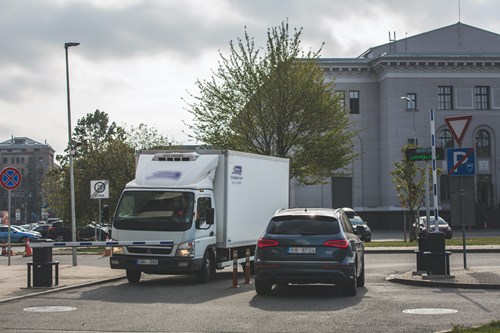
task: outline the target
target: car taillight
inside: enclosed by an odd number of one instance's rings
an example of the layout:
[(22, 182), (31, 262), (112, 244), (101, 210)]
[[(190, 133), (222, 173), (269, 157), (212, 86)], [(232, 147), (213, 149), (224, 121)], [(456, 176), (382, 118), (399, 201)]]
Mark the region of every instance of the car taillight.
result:
[(47, 229), (50, 230), (54, 230), (54, 227), (51, 226)]
[(277, 246), (279, 245), (278, 241), (274, 240), (270, 240), (261, 238), (258, 241), (258, 245), (257, 243), (258, 248), (269, 247)]
[(343, 240), (329, 240), (325, 242), (324, 242), (323, 246), (334, 247), (338, 248), (345, 249), (348, 247), (349, 243), (349, 241), (345, 239)]

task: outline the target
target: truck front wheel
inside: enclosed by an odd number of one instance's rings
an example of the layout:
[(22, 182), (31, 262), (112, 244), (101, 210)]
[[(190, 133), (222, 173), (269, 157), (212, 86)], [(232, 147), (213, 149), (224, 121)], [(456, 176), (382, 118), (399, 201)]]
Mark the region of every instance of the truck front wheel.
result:
[(210, 281), (212, 277), (215, 273), (215, 261), (214, 256), (210, 252), (206, 251), (203, 258), (203, 261), (201, 269), (197, 272), (197, 278), (198, 282), (203, 283)]
[(138, 270), (126, 269), (126, 276), (129, 283), (137, 283), (140, 281), (141, 275), (141, 271)]

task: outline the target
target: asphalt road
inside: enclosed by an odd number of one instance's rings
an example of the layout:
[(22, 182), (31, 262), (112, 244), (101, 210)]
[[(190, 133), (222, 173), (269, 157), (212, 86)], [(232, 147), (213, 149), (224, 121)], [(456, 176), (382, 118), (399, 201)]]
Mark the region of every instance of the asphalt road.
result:
[[(197, 332), (432, 332), (451, 328), (453, 324), (471, 325), (484, 323), (500, 318), (500, 291), (468, 290), (406, 286), (385, 281), (385, 277), (393, 273), (411, 271), (415, 265), (414, 254), (377, 254), (371, 253), (366, 256), (366, 286), (360, 289), (357, 297), (342, 297), (336, 287), (325, 285), (276, 287), (270, 297), (257, 296), (252, 285), (244, 285), (240, 274), (240, 288), (232, 288), (231, 271), (218, 272), (214, 281), (207, 284), (197, 284), (194, 278), (182, 276), (145, 276), (137, 286), (123, 281), (42, 295), (0, 304), (0, 326), (3, 332)], [(500, 257), (496, 254), (470, 254), (469, 261), (472, 266), (500, 265)], [(461, 265), (461, 256), (452, 256), (452, 269)], [(414, 314), (422, 311), (427, 314)]]

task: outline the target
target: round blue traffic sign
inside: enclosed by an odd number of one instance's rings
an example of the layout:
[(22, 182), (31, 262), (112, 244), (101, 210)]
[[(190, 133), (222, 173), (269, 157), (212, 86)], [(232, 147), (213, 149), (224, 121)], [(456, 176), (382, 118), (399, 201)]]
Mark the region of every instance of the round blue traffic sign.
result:
[(13, 190), (20, 186), (22, 177), (21, 174), (18, 169), (11, 167), (6, 167), (1, 171), (0, 176), (0, 183), (5, 189), (9, 190)]

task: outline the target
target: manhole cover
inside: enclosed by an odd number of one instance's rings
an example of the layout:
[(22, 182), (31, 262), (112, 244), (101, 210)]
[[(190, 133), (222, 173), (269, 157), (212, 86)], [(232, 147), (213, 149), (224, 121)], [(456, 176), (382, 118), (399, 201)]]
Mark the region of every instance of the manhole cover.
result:
[(25, 308), (24, 311), (29, 312), (60, 312), (73, 311), (77, 309), (75, 307), (63, 306), (40, 306), (38, 307), (33, 307)]
[(420, 308), (418, 309), (413, 309), (403, 310), (403, 313), (410, 314), (433, 315), (450, 314), (456, 313), (459, 311), (452, 309), (432, 308)]

